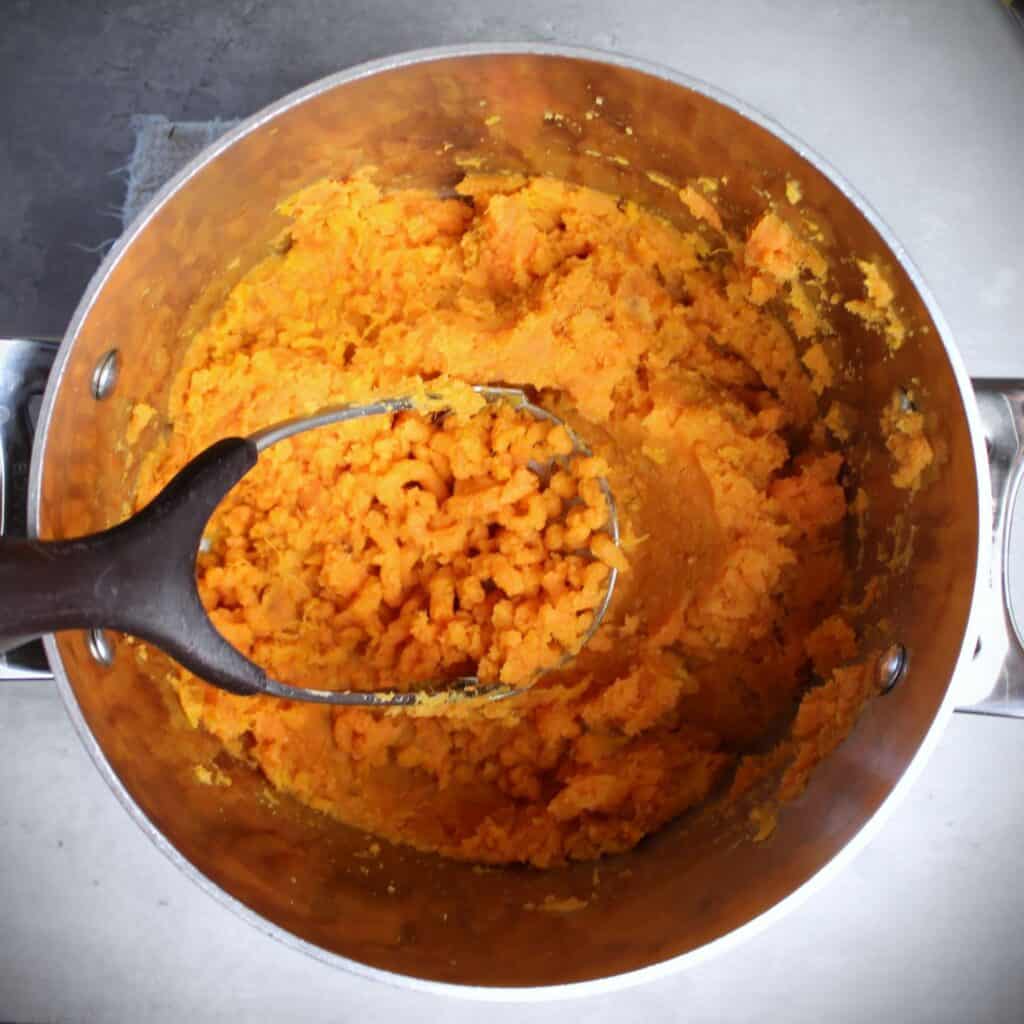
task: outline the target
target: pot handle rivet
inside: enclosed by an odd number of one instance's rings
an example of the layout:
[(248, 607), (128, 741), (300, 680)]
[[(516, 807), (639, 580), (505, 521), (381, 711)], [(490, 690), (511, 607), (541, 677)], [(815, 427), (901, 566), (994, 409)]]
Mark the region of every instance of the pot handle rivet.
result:
[(877, 674), (878, 685), (881, 693), (888, 693), (905, 677), (908, 660), (908, 654), (904, 645), (897, 643), (892, 645), (882, 653), (878, 661)]
[(115, 656), (115, 650), (108, 634), (102, 629), (95, 628), (88, 631), (86, 635), (86, 641), (88, 652), (95, 662), (106, 668), (113, 664)]
[(92, 375), (91, 388), (94, 399), (98, 400), (104, 400), (112, 394), (117, 382), (119, 371), (119, 353), (117, 349), (111, 349), (104, 354), (97, 363)]

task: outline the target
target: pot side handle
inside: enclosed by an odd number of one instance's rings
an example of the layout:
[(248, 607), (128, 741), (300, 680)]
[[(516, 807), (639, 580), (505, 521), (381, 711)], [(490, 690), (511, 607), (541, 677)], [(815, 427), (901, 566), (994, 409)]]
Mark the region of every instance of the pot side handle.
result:
[[(27, 491), (33, 437), (47, 379), (60, 343), (53, 339), (0, 338), (0, 533), (4, 538), (21, 539), (27, 535)], [(13, 650), (0, 653), (0, 685), (6, 682), (51, 680), (53, 676), (40, 641), (31, 641)]]
[(975, 379), (973, 383), (983, 424), (992, 485), (992, 550), (988, 585), (978, 597), (983, 609), (982, 627), (974, 659), (974, 677), (985, 687), (980, 694), (972, 693), (970, 702), (956, 708), (960, 712), (1024, 718), (1024, 644), (1014, 618), (1009, 576), (1011, 531), (1016, 503), (1024, 477), (1024, 380)]

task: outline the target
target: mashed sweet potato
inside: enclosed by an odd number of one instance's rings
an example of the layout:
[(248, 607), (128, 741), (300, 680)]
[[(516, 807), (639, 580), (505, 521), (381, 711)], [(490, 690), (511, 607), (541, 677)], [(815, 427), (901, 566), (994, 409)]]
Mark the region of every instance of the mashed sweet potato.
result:
[(608, 586), (611, 563), (624, 570), (628, 563), (604, 529), (610, 513), (599, 475), (605, 468), (599, 459), (573, 456), (573, 440), (564, 427), (540, 420), (503, 402), (444, 416), (409, 413), (315, 430), (271, 447), (232, 493), (205, 537), (211, 551), (199, 558), (199, 581), (211, 618), (223, 635), (280, 679), (328, 679), (332, 685), (402, 690), (455, 675), (477, 675), (483, 682), (525, 686), (579, 648)]
[[(386, 192), (365, 175), (312, 185), (281, 206), (292, 223), (286, 240), (235, 287), (218, 313), (191, 340), (174, 384), (164, 434), (142, 467), (138, 503), (212, 441), (342, 401), (469, 383), (521, 385), (590, 441), (597, 460), (545, 489), (524, 467), (526, 447), (503, 461), (502, 428), (525, 444), (526, 424), (456, 414), (438, 424), (417, 417), (315, 434), (271, 450), (213, 518), (198, 573), (203, 600), (226, 637), (283, 680), (320, 687), (368, 686), (460, 671), (472, 664), (519, 681), (579, 636), (611, 564), (624, 568), (607, 621), (579, 657), (520, 696), (486, 707), (433, 715), (336, 709), (225, 694), (182, 672), (172, 679), (187, 717), (262, 770), (271, 784), (315, 808), (382, 837), (456, 858), (546, 865), (623, 850), (724, 785), (745, 756), (781, 741), (776, 760), (811, 748), (814, 716), (796, 713), (805, 692), (829, 685), (855, 651), (855, 637), (836, 613), (845, 569), (839, 538), (847, 507), (838, 479), (843, 461), (809, 429), (830, 374), (806, 304), (827, 270), (817, 250), (773, 211), (744, 238), (727, 238), (712, 207), (688, 231), (617, 198), (548, 178), (469, 176), (452, 199), (417, 190)], [(623, 534), (622, 552), (602, 532), (606, 513), (593, 482), (599, 468), (617, 496)], [(558, 451), (565, 438), (540, 429), (530, 442)], [(829, 740), (844, 730), (834, 714), (828, 721)], [(801, 733), (785, 747), (794, 720)]]

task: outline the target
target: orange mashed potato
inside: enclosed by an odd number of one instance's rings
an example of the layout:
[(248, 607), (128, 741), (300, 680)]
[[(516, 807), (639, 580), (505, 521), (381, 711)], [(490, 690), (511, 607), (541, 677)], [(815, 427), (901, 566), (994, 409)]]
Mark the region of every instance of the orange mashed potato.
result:
[[(844, 461), (812, 427), (829, 370), (811, 347), (807, 297), (826, 272), (821, 256), (774, 212), (766, 214), (746, 239), (729, 237), (706, 209), (690, 232), (616, 197), (546, 178), (470, 175), (452, 199), (417, 190), (385, 192), (364, 176), (312, 185), (282, 205), (292, 224), (285, 244), (247, 274), (189, 346), (172, 390), (167, 427), (141, 469), (138, 504), (212, 441), (340, 402), (479, 384), (521, 386), (588, 440), (595, 454), (544, 482), (524, 468), (533, 450), (564, 455), (565, 437), (495, 409), (434, 420), (414, 415), (315, 433), (271, 449), (215, 514), (199, 565), (200, 591), (216, 625), (243, 651), (284, 681), (319, 687), (400, 686), (473, 667), (519, 682), (579, 640), (612, 566), (622, 569), (608, 617), (578, 657), (510, 700), (431, 715), (345, 709), (228, 695), (181, 671), (171, 679), (187, 716), (301, 802), (378, 836), (460, 859), (545, 866), (627, 849), (664, 823), (756, 773), (759, 753), (808, 767), (838, 742), (867, 692), (853, 633), (837, 613), (846, 568), (839, 539), (848, 505), (838, 479)], [(610, 544), (597, 476), (606, 475), (618, 502), (623, 549)]]
[(409, 413), (318, 429), (271, 447), (230, 495), (205, 537), (211, 551), (199, 557), (199, 580), (208, 611), (221, 633), (280, 680), (325, 680), (336, 686), (409, 690), (413, 685), (463, 675), (516, 686), (526, 685), (579, 648), (609, 584), (610, 565), (626, 568), (626, 561), (604, 529), (610, 514), (599, 474), (606, 469), (600, 459), (573, 457), (574, 443), (567, 430), (500, 401), (490, 406), (471, 392), (453, 397), (462, 410), (442, 419)]

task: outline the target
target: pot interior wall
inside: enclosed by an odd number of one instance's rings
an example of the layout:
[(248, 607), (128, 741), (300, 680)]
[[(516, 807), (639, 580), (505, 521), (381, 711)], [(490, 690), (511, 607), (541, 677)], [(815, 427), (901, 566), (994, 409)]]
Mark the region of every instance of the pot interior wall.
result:
[[(389, 847), (366, 859), (367, 837), (269, 796), (259, 776), (225, 761), (230, 787), (199, 785), (193, 767), (216, 756), (214, 741), (187, 728), (154, 663), (142, 667), (122, 643), (112, 669), (94, 665), (77, 634), (60, 638), (61, 658), (89, 727), (117, 777), (144, 814), (199, 871), (268, 920), (330, 952), (401, 974), (460, 983), (523, 986), (592, 979), (646, 966), (689, 951), (735, 929), (783, 899), (826, 864), (870, 818), (903, 773), (937, 714), (956, 661), (971, 601), (978, 537), (976, 482), (965, 412), (937, 330), (895, 255), (837, 186), (774, 135), (696, 90), (626, 67), (569, 56), (514, 54), (435, 58), (331, 83), (279, 108), (190, 175), (106, 264), (74, 330), (45, 444), (38, 522), (42, 536), (69, 536), (108, 525), (122, 517), (134, 470), (133, 453), (123, 440), (128, 413), (138, 399), (164, 408), (168, 383), (190, 331), (282, 230), (275, 203), (310, 181), (375, 164), (384, 183), (449, 187), (467, 167), (548, 173), (636, 199), (683, 223), (687, 215), (675, 196), (647, 172), (682, 182), (703, 174), (722, 178), (726, 219), (742, 230), (793, 177), (802, 184), (807, 210), (824, 226), (837, 285), (847, 297), (861, 296), (861, 280), (851, 255), (878, 259), (890, 272), (907, 320), (919, 330), (894, 357), (852, 318), (839, 320), (853, 374), (843, 397), (862, 414), (853, 460), (871, 501), (863, 575), (877, 571), (879, 548), (891, 549), (893, 524), (914, 527), (914, 557), (872, 610), (871, 643), (899, 640), (910, 650), (911, 671), (899, 689), (869, 706), (851, 739), (818, 771), (805, 795), (783, 812), (776, 834), (763, 845), (736, 841), (742, 829), (704, 815), (675, 824), (628, 855), (602, 863), (597, 887), (592, 864), (545, 873), (522, 870), (485, 871)], [(894, 489), (878, 423), (880, 411), (896, 389), (915, 381), (940, 460), (936, 478), (913, 499)], [(94, 402), (88, 384), (97, 358), (113, 346), (122, 352), (122, 375), (114, 397)], [(588, 899), (584, 909), (559, 915), (529, 909), (550, 894)]]

